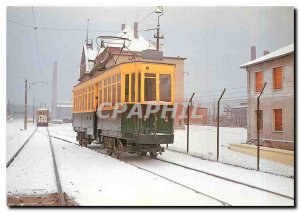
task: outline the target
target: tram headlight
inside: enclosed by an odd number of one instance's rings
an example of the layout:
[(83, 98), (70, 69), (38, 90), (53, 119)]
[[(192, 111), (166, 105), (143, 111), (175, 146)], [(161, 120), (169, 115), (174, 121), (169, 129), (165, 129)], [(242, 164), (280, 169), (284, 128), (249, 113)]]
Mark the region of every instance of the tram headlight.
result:
[(168, 120), (168, 116), (165, 116), (164, 119), (164, 120), (167, 124)]

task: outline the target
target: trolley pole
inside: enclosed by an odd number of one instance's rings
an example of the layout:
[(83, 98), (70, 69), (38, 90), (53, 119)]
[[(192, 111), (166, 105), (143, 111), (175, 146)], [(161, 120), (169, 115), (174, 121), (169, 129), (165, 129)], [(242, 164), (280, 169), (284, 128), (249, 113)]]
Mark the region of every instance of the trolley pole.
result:
[(225, 87), (221, 95), (218, 100), (217, 111), (217, 163), (219, 159), (219, 126), (220, 122), (219, 118), (220, 108), (220, 102), (226, 90), (226, 89)]
[(265, 82), (261, 91), (258, 97), (257, 98), (257, 171), (259, 170), (260, 156), (260, 118), (261, 120), (260, 113), (260, 103), (259, 101), (262, 94), (264, 90), (267, 83)]
[(27, 130), (27, 79), (25, 79), (25, 99), (24, 114), (24, 130)]
[(187, 155), (189, 152), (189, 123), (190, 111), (189, 113), (190, 109), (190, 103), (191, 103), (195, 93), (193, 93), (188, 103), (187, 112)]
[(158, 17), (158, 21), (157, 28), (156, 27), (157, 32), (155, 36), (154, 34), (154, 38), (156, 38), (156, 50), (159, 51), (159, 44), (160, 46), (159, 41), (160, 39), (164, 39), (164, 38), (163, 34), (161, 37), (160, 34), (160, 21), (159, 23), (160, 16), (161, 16), (165, 13), (163, 13), (163, 9), (164, 8), (160, 7), (160, 11), (156, 11), (155, 13), (160, 14)]

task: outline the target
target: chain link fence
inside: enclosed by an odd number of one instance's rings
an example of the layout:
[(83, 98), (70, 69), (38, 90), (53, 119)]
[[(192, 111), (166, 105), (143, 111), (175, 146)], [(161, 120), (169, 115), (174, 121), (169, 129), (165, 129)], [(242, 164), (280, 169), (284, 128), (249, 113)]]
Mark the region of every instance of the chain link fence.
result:
[[(191, 104), (190, 110), (196, 110), (190, 114), (199, 114), (198, 119), (190, 117), (189, 136), (189, 142), (187, 142), (187, 128), (175, 130), (174, 144), (168, 146), (169, 150), (184, 152), (202, 159), (216, 161), (227, 164), (288, 177), (294, 177), (294, 133), (295, 128), (294, 121), (294, 94), (279, 95), (267, 94), (262, 93), (259, 102), (259, 112), (257, 113), (257, 95), (253, 98), (249, 98), (241, 91), (227, 90), (220, 100), (221, 90), (218, 95), (211, 95), (209, 98), (196, 94)], [(257, 140), (259, 135), (259, 147)], [(259, 132), (256, 130), (259, 125)], [(184, 123), (187, 124), (187, 118)]]

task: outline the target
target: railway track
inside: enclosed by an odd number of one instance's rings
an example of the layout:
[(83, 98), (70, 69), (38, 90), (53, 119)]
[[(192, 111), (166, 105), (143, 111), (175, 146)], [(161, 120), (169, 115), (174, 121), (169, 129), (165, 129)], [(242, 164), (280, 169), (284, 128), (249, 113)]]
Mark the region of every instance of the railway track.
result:
[(56, 159), (55, 158), (55, 154), (53, 148), (52, 140), (51, 139), (51, 135), (50, 135), (48, 127), (47, 128), (47, 132), (50, 144), (51, 150), (53, 161), (54, 170), (55, 174), (56, 181), (58, 193), (59, 202), (59, 206), (64, 206), (66, 205), (65, 201), (64, 196), (61, 185), (59, 174), (57, 167)]
[(18, 155), (24, 147), (35, 133), (37, 131), (38, 127), (34, 130), (34, 131), (24, 143), (16, 152), (6, 164), (6, 168), (8, 168), (13, 161)]
[(287, 195), (282, 194), (277, 192), (272, 191), (262, 188), (249, 184), (242, 182), (241, 182), (228, 178), (218, 175), (200, 170), (190, 167), (180, 164), (173, 162), (158, 158), (155, 158), (155, 160), (161, 161), (167, 163), (188, 169), (194, 171), (218, 178), (227, 181), (232, 182), (238, 184), (255, 189), (269, 193), (286, 198), (292, 200), (294, 200), (294, 198)]
[[(215, 174), (207, 172), (190, 167), (180, 164), (162, 159), (158, 158), (154, 159), (151, 160), (157, 160), (161, 162), (171, 164), (175, 166), (179, 167), (210, 176), (216, 178), (236, 184), (241, 185), (247, 187), (274, 195), (282, 197), (294, 201), (294, 198), (290, 196), (259, 187), (253, 185), (238, 181)], [(230, 204), (214, 197), (197, 190), (178, 182), (174, 181), (174, 180), (164, 176), (142, 167), (127, 161), (122, 160), (122, 161), (138, 168), (147, 172), (148, 172), (177, 184), (191, 190), (195, 192), (211, 198), (219, 202), (223, 205), (231, 206), (230, 205)], [(87, 147), (90, 149), (99, 153), (107, 155), (105, 150), (103, 148), (99, 148)], [(56, 137), (58, 136), (52, 136), (59, 140), (77, 145), (79, 144), (77, 144), (62, 138)]]
[[(52, 157), (53, 161), (54, 170), (55, 174), (55, 178), (58, 192), (59, 206), (64, 206), (66, 205), (65, 201), (64, 196), (61, 185), (56, 161), (54, 152), (52, 143), (51, 136), (47, 126), (47, 133), (46, 135), (48, 136), (50, 144)], [(25, 146), (31, 139), (36, 132), (38, 131), (38, 126), (34, 131), (24, 143), (17, 151), (12, 157), (6, 164), (6, 168), (8, 168), (13, 161), (19, 154), (21, 151)], [(42, 133), (42, 134), (44, 133), (40, 132), (38, 133)]]

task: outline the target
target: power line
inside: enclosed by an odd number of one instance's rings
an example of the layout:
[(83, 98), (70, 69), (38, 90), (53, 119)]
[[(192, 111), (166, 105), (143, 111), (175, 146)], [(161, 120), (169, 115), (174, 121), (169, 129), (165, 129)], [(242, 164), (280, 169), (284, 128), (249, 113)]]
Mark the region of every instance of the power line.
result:
[(37, 34), (36, 30), (37, 28), (35, 23), (35, 19), (34, 10), (32, 6), (32, 10), (33, 20), (34, 26), (35, 40), (37, 52), (38, 60), (39, 69), (41, 76), (41, 80), (42, 78), (42, 71), (40, 59), (39, 47), (38, 46)]
[[(38, 30), (52, 30), (69, 31), (77, 31), (82, 32), (82, 31), (86, 32), (86, 29), (72, 28), (68, 28), (60, 27), (62, 28), (56, 27), (37, 27), (35, 24), (34, 26), (25, 24), (15, 21), (11, 20), (7, 20), (7, 22), (13, 23), (18, 25), (26, 27), (31, 28)], [(106, 33), (118, 33), (119, 31), (108, 30), (104, 31), (106, 30), (89, 29), (89, 31), (95, 32)]]
[(156, 11), (153, 11), (147, 15), (139, 22), (137, 23), (140, 24), (141, 23), (155, 12)]
[[(68, 31), (77, 31), (81, 32), (82, 31), (86, 32), (86, 29), (70, 28), (63, 28), (47, 27), (37, 27), (38, 30), (53, 30)], [(94, 29), (90, 29), (88, 30), (94, 32), (109, 33), (116, 33), (119, 31), (103, 31)]]
[(30, 28), (35, 28), (33, 26), (21, 23), (11, 20), (7, 20), (7, 22), (13, 23), (18, 25)]

